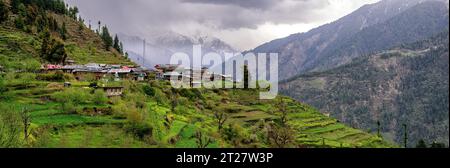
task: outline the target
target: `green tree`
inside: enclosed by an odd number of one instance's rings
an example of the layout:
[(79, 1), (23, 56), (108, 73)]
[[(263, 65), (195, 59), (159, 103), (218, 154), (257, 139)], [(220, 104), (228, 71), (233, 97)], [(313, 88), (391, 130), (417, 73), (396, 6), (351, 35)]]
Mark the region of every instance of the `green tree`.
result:
[(405, 124), (403, 124), (404, 132), (404, 147), (407, 148), (408, 140), (408, 136), (407, 125)]
[(249, 88), (250, 76), (248, 68), (248, 65), (245, 65), (244, 68), (244, 80), (243, 78), (244, 84), (244, 89), (248, 89)]
[(442, 143), (434, 142), (431, 144), (431, 148), (446, 148), (446, 145)]
[(154, 90), (151, 86), (147, 85), (144, 85), (143, 88), (144, 93), (149, 96), (152, 97), (156, 96), (155, 95), (155, 88)]
[(377, 136), (380, 137), (381, 137), (381, 122), (379, 121), (377, 121)]
[(119, 54), (121, 50), (120, 47), (120, 42), (118, 37), (117, 34), (116, 34), (114, 38), (113, 46), (114, 50), (115, 48), (117, 52), (118, 50)]
[(31, 135), (31, 131), (30, 129), (32, 118), (30, 110), (29, 111), (27, 107), (23, 108), (20, 114), (23, 128), (24, 141), (28, 143), (29, 136)]
[(426, 142), (422, 139), (420, 140), (419, 140), (416, 146), (416, 148), (427, 148), (427, 146)]
[(15, 20), (15, 26), (18, 30), (19, 29), (23, 30), (25, 27), (25, 21), (24, 23), (23, 17), (19, 16), (17, 16), (17, 18)]
[(7, 20), (9, 11), (9, 8), (8, 8), (3, 0), (0, 0), (0, 23), (1, 23)]
[(283, 126), (287, 126), (288, 119), (288, 115), (289, 111), (288, 111), (286, 103), (284, 102), (284, 98), (282, 97), (281, 96), (277, 104), (280, 115), (280, 119), (282, 127)]
[(107, 27), (105, 26), (102, 28), (101, 37), (104, 43), (105, 49), (109, 51), (113, 44), (113, 40), (111, 36)]
[(59, 31), (60, 35), (63, 40), (67, 40), (67, 31), (66, 24), (64, 21)]
[(93, 97), (93, 100), (92, 101), (96, 104), (101, 105), (106, 104), (106, 103), (108, 100), (108, 98), (106, 94), (103, 90), (95, 90)]

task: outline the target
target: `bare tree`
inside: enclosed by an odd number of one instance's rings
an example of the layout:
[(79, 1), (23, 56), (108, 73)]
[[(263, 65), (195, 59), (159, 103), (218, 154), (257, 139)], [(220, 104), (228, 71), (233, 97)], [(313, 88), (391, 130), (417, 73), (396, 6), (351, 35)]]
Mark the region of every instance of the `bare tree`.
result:
[(280, 99), (278, 103), (277, 102), (278, 109), (280, 113), (280, 118), (282, 126), (286, 126), (288, 121), (288, 111), (286, 103), (284, 101), (283, 97), (280, 97)]
[(212, 143), (213, 140), (211, 138), (204, 135), (203, 134), (201, 131), (197, 131), (195, 135), (197, 147), (200, 148), (205, 148), (211, 143)]
[(287, 126), (280, 126), (273, 124), (269, 124), (267, 128), (268, 130), (267, 134), (268, 140), (272, 146), (276, 147), (277, 148), (285, 148), (290, 146), (294, 141), (294, 132)]
[(223, 112), (216, 111), (214, 114), (216, 120), (218, 124), (218, 130), (221, 131), (223, 127), (223, 126), (227, 120), (228, 118), (227, 114), (226, 114)]
[(20, 114), (22, 123), (24, 130), (24, 138), (27, 143), (28, 141), (28, 139), (31, 134), (30, 129), (29, 131), (31, 124), (31, 120), (32, 120), (30, 111), (26, 108), (23, 108)]

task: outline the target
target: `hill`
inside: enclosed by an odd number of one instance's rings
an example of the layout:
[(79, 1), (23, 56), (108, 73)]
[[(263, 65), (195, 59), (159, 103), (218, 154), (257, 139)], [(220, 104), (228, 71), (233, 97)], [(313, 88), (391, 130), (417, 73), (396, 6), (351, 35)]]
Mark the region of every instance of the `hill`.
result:
[(275, 40), (262, 45), (252, 50), (254, 53), (279, 53), (280, 78), (287, 79), (296, 75), (314, 71), (320, 71), (334, 68), (347, 63), (356, 57), (367, 55), (399, 45), (425, 39), (432, 35), (440, 32), (448, 27), (448, 1), (420, 0), (384, 0), (377, 3), (364, 6), (350, 14), (334, 22), (322, 26), (305, 33), (295, 34), (285, 38)]
[[(76, 18), (76, 8), (67, 8), (62, 1), (53, 0), (9, 1), (1, 1), (7, 5), (7, 18), (0, 23), (0, 147), (170, 147), (314, 147), (396, 147), (378, 136), (346, 126), (335, 119), (326, 116), (309, 106), (286, 97), (273, 100), (257, 100), (257, 90), (234, 89), (230, 90), (214, 89), (173, 89), (167, 81), (151, 79), (143, 81), (124, 79), (117, 81), (115, 76), (106, 76), (102, 79), (86, 78), (77, 81), (74, 74), (60, 71), (48, 71), (40, 66), (51, 63), (64, 64), (69, 58), (80, 64), (90, 63), (105, 64), (134, 65), (114, 47), (110, 46), (105, 27), (102, 31), (94, 32), (84, 25), (81, 18)], [(100, 88), (123, 86), (123, 96), (110, 97)], [(20, 24), (27, 21), (30, 24)]]
[(412, 146), (420, 140), (430, 143), (435, 142), (443, 142), (448, 145), (448, 132), (449, 124), (448, 117), (449, 77), (448, 30), (429, 39), (404, 45), (369, 56), (365, 56), (354, 60), (348, 64), (326, 71), (301, 75), (285, 81), (282, 87), (283, 93), (325, 111), (331, 112), (332, 116), (347, 124), (366, 130), (377, 131), (377, 122), (381, 123), (383, 135), (388, 139), (392, 139), (399, 143), (403, 143), (404, 131), (403, 124), (407, 124), (410, 141), (408, 145)]

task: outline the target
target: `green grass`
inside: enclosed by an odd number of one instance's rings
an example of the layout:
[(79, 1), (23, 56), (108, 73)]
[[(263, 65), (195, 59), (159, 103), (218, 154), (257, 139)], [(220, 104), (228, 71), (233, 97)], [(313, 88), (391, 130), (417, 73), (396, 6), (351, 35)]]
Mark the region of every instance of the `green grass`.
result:
[(107, 126), (87, 126), (67, 127), (57, 131), (51, 133), (49, 142), (47, 142), (47, 147), (51, 147), (80, 148), (119, 148), (142, 148), (153, 147), (145, 143), (120, 129), (119, 127), (105, 125)]

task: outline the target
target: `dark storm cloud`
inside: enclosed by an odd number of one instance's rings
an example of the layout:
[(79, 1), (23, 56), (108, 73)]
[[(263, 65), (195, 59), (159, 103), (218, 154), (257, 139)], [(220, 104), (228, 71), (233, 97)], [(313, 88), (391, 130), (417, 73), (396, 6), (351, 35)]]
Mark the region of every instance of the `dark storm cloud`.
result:
[(165, 27), (188, 23), (197, 23), (214, 28), (222, 29), (255, 28), (262, 23), (306, 23), (321, 18), (316, 16), (316, 11), (326, 6), (328, 0), (208, 0), (118, 0), (65, 0), (70, 3), (80, 7), (82, 15), (86, 15), (100, 19), (110, 24), (119, 25), (113, 22), (120, 22), (120, 27), (129, 25), (136, 26), (142, 26), (146, 24), (155, 27)]
[(183, 0), (183, 2), (196, 3), (210, 4), (225, 5), (233, 5), (245, 8), (249, 8), (264, 9), (270, 8), (274, 6), (278, 3), (279, 3), (284, 0)]

